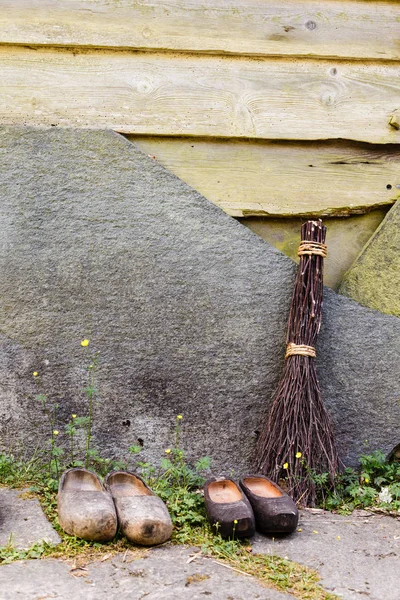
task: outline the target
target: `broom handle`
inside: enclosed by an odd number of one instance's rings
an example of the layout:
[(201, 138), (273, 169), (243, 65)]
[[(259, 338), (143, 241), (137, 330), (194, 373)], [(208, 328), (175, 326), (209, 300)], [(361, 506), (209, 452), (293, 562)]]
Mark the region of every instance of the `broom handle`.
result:
[[(291, 307), (288, 324), (287, 339), (287, 344), (292, 343), (314, 347), (321, 324), (322, 318), (323, 290), (323, 256), (319, 254), (301, 254), (299, 268), (304, 277), (297, 278), (293, 291)], [(302, 241), (324, 245), (326, 236), (326, 227), (322, 225), (322, 220), (308, 221), (302, 225), (301, 231)]]

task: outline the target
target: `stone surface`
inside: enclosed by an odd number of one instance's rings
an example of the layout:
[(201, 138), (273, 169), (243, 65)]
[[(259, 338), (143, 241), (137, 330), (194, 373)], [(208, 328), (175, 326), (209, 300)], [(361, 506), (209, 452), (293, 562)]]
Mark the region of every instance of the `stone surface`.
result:
[[(2, 128), (0, 132), (0, 215), (2, 226), (0, 253), (0, 436), (2, 448), (28, 453), (36, 447), (48, 444), (50, 430), (36, 395), (47, 392), (49, 401), (58, 401), (58, 443), (68, 446), (63, 431), (72, 413), (86, 415), (87, 403), (82, 392), (87, 376), (85, 368), (93, 351), (101, 351), (92, 443), (105, 455), (125, 458), (130, 444), (143, 444), (142, 459), (157, 462), (174, 440), (175, 415), (183, 414), (181, 442), (191, 460), (207, 454), (213, 457), (214, 472), (247, 471), (262, 417), (282, 370), (286, 326), (295, 271), (293, 262), (209, 202), (123, 138), (112, 132), (56, 129)], [(351, 465), (368, 446), (389, 452), (399, 441), (400, 405), (400, 320), (359, 306), (351, 300), (327, 290), (318, 359), (319, 372), (324, 399), (333, 414), (342, 458)], [(79, 346), (83, 337), (91, 340), (87, 350)], [(34, 381), (32, 371), (39, 371), (40, 383)]]
[(342, 459), (345, 464), (354, 465), (360, 455), (379, 449), (389, 454), (399, 443), (400, 429), (400, 320), (363, 307), (333, 292), (325, 291), (324, 319), (318, 344), (317, 366), (323, 397), (330, 412), (333, 416)]
[(400, 317), (400, 200), (391, 209), (381, 224), (365, 246), (349, 270), (345, 275), (338, 291), (343, 294), (354, 299), (361, 304), (388, 314)]
[[(342, 281), (345, 272), (349, 269), (364, 246), (384, 218), (389, 209), (381, 208), (362, 215), (357, 215), (341, 218), (324, 218), (324, 223), (327, 227), (328, 260), (325, 261), (324, 270), (324, 281), (327, 286), (336, 290)], [(299, 234), (301, 226), (305, 219), (295, 218), (270, 218), (250, 217), (239, 220), (242, 224), (247, 226), (265, 240), (294, 260), (298, 262), (297, 252), (299, 244)]]
[(59, 536), (53, 528), (45, 516), (37, 499), (23, 499), (23, 491), (0, 488), (0, 547), (9, 544), (18, 549), (27, 549), (36, 543), (43, 541), (55, 545), (61, 541)]
[[(94, 562), (54, 560), (50, 559), (25, 561), (0, 566), (0, 587), (2, 600), (51, 598), (100, 600), (112, 598), (158, 600), (201, 600), (209, 596), (218, 600), (282, 600), (293, 598), (292, 595), (261, 586), (253, 577), (241, 575), (211, 559), (202, 557), (198, 549), (167, 545), (148, 551), (136, 548), (112, 557), (105, 546), (103, 558)], [(392, 517), (373, 515), (364, 511), (355, 511), (351, 516), (340, 516), (326, 511), (301, 511), (299, 530), (287, 537), (273, 538), (257, 534), (252, 539), (253, 552), (284, 557), (317, 570), (321, 578), (321, 585), (327, 590), (346, 600), (365, 598), (369, 600), (397, 600), (400, 581), (399, 563), (400, 553), (400, 520)]]
[(362, 597), (371, 600), (398, 600), (400, 585), (400, 571), (398, 567), (400, 559), (400, 518), (372, 514), (365, 511), (355, 511), (351, 516), (343, 516), (323, 511), (306, 510), (301, 512), (298, 531), (285, 538), (270, 538), (257, 534), (253, 540), (253, 552), (285, 556), (292, 560), (317, 570), (321, 578), (321, 585), (329, 591), (347, 600), (357, 600)]
[(136, 560), (123, 554), (90, 564), (82, 569), (76, 569), (70, 564), (56, 560), (27, 561), (23, 563), (16, 563), (0, 567), (0, 587), (2, 600), (50, 598), (70, 600), (107, 600), (111, 599), (150, 600), (203, 600), (210, 597), (214, 600), (288, 600), (294, 596), (262, 586), (251, 577), (242, 576), (212, 560), (198, 557), (188, 563), (198, 551), (192, 552), (187, 548), (166, 546), (152, 551), (143, 558)]

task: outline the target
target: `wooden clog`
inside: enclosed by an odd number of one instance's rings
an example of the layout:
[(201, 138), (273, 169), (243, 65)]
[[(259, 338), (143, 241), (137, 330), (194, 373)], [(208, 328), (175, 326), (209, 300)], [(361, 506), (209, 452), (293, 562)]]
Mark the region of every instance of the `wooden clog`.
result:
[(250, 504), (246, 496), (234, 481), (228, 478), (211, 478), (204, 484), (204, 497), (208, 519), (214, 532), (220, 534), (224, 539), (233, 538), (244, 538), (251, 537), (255, 532), (255, 522), (253, 512)]
[(240, 486), (249, 500), (254, 513), (257, 531), (264, 533), (290, 533), (294, 531), (298, 523), (299, 514), (296, 506), (294, 502), (278, 485), (268, 478), (262, 475), (246, 475), (240, 479)]
[(128, 540), (137, 544), (147, 546), (162, 544), (170, 538), (172, 533), (172, 522), (167, 508), (163, 501), (157, 496), (153, 492), (140, 477), (130, 471), (115, 471), (108, 474), (104, 482), (106, 488), (112, 496), (117, 512), (119, 527)]
[(106, 491), (97, 475), (83, 468), (73, 468), (64, 472), (60, 480), (57, 501), (59, 523), (63, 530), (69, 534), (90, 541), (104, 542), (109, 541), (115, 536), (117, 529), (117, 516), (111, 495)]

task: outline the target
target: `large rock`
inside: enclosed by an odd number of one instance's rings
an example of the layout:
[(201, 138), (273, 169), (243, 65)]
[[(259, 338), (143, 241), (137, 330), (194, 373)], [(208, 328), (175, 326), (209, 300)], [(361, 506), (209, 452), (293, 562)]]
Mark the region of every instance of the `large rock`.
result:
[[(82, 392), (86, 379), (87, 354), (99, 350), (101, 355), (92, 443), (105, 455), (125, 457), (129, 446), (141, 440), (144, 458), (156, 462), (174, 439), (175, 416), (183, 414), (182, 443), (191, 460), (205, 454), (213, 456), (215, 470), (247, 470), (259, 424), (281, 374), (287, 320), (295, 269), (293, 262), (212, 204), (119, 135), (105, 131), (5, 128), (0, 130), (0, 184), (2, 236), (0, 251), (1, 344), (0, 349), (0, 392), (1, 446), (30, 450), (48, 441), (49, 431), (37, 394), (44, 392), (60, 405), (56, 426), (60, 433), (72, 414), (85, 415), (88, 406)], [(400, 320), (361, 307), (353, 301), (327, 291), (324, 315), (325, 323), (319, 346), (318, 367), (325, 400), (333, 415), (342, 456), (347, 464), (355, 464), (366, 445), (389, 452), (399, 441), (400, 403)], [(87, 351), (79, 346), (83, 337), (91, 340)], [(40, 385), (33, 380), (32, 372), (39, 371)]]
[(340, 289), (341, 293), (354, 299), (361, 304), (391, 315), (400, 316), (400, 200), (392, 208), (374, 234), (367, 243), (343, 279)]

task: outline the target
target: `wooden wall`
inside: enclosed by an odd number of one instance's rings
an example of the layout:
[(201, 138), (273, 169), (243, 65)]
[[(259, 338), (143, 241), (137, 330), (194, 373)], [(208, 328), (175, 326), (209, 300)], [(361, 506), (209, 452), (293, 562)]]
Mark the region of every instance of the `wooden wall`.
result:
[(400, 197), (400, 3), (364, 0), (201, 0), (2, 0), (0, 14), (0, 122), (45, 126), (111, 128), (128, 136), (148, 153), (233, 216), (262, 219), (266, 238), (271, 224), (268, 219), (311, 216), (344, 217), (379, 209), (381, 213)]

